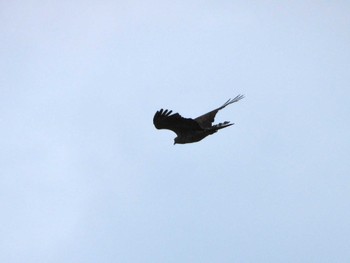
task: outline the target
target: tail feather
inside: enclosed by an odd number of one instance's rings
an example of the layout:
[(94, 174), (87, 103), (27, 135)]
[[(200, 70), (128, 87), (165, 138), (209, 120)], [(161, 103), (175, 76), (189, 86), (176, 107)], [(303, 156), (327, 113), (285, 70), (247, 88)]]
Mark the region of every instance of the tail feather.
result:
[(221, 129), (228, 127), (232, 125), (234, 125), (234, 123), (230, 123), (229, 121), (225, 121), (225, 122), (214, 125), (209, 129), (212, 130), (214, 132), (215, 132)]
[(228, 127), (232, 125), (234, 125), (234, 123), (231, 123), (227, 121), (225, 121), (225, 122), (214, 125), (213, 128), (217, 129), (217, 130)]

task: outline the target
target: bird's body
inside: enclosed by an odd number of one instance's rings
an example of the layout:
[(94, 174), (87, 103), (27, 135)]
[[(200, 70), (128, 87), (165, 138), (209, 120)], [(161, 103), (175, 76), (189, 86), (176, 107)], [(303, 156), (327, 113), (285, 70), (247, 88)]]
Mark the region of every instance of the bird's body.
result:
[(245, 97), (242, 95), (237, 95), (234, 99), (230, 99), (220, 107), (216, 109), (198, 117), (194, 119), (188, 118), (183, 118), (179, 113), (172, 114), (171, 115), (172, 111), (162, 109), (156, 112), (153, 119), (153, 123), (157, 129), (168, 129), (173, 131), (178, 135), (174, 140), (174, 144), (181, 144), (192, 143), (197, 142), (212, 134), (217, 132), (219, 130), (228, 127), (234, 124), (227, 121), (214, 125), (212, 124), (218, 111), (222, 109), (228, 105), (240, 100)]

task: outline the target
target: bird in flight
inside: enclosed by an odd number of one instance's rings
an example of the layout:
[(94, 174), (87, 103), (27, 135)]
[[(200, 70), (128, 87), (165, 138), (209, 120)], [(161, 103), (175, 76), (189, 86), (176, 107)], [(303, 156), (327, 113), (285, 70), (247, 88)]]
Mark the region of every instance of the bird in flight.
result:
[(230, 126), (234, 124), (227, 121), (213, 125), (214, 120), (216, 115), (218, 111), (231, 104), (239, 101), (244, 98), (244, 95), (237, 95), (234, 99), (230, 99), (221, 106), (209, 112), (194, 119), (190, 118), (183, 118), (179, 113), (170, 114), (173, 112), (170, 110), (165, 110), (161, 109), (155, 113), (153, 120), (154, 125), (158, 129), (167, 129), (175, 132), (177, 136), (174, 140), (174, 144), (182, 144), (198, 142), (208, 136), (215, 133), (219, 130)]

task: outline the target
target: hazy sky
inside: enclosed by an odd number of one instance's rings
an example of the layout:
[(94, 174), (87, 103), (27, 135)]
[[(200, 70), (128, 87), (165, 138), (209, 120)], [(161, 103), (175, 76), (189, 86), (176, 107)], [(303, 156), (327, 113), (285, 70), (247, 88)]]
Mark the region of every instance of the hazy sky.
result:
[[(167, 263), (190, 262), (350, 262), (350, 1), (208, 1), (26, 1), (0, 1), (0, 125), (0, 261), (8, 263), (117, 262)], [(187, 117), (196, 117), (218, 106), (239, 94), (245, 94), (246, 98), (226, 108), (217, 115), (216, 121), (233, 121), (235, 125), (207, 138), (199, 143), (173, 146), (174, 133), (155, 129), (151, 120), (159, 108), (168, 108)]]

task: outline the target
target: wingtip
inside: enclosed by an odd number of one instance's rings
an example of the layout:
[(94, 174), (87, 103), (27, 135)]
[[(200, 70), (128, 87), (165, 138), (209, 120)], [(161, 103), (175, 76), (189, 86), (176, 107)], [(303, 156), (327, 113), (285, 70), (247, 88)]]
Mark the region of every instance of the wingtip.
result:
[(246, 97), (244, 96), (246, 95), (241, 94), (237, 95), (234, 99), (230, 99), (230, 100), (229, 104), (236, 102), (237, 102), (242, 99)]
[(165, 110), (162, 108), (156, 112), (156, 115), (169, 116), (172, 112), (172, 110), (165, 109)]

